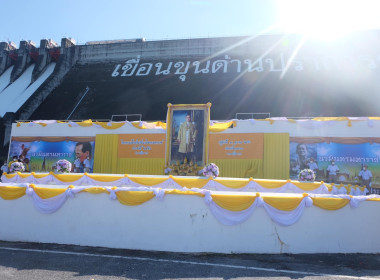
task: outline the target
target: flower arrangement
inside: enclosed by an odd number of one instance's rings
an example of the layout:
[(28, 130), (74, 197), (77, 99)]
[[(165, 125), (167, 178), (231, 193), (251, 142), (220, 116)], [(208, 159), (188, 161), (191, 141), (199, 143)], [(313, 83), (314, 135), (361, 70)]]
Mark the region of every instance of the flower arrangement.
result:
[(70, 173), (72, 168), (72, 164), (68, 161), (64, 159), (62, 160), (58, 160), (56, 164), (56, 171), (62, 173)]
[(219, 169), (217, 165), (213, 163), (210, 163), (202, 169), (202, 172), (204, 176), (209, 177), (215, 177), (219, 176)]
[(305, 169), (301, 170), (298, 176), (299, 181), (303, 181), (312, 182), (314, 181), (316, 177), (314, 171), (310, 169)]
[(25, 171), (25, 167), (23, 163), (21, 162), (13, 162), (10, 167), (9, 169), (9, 173), (21, 172)]

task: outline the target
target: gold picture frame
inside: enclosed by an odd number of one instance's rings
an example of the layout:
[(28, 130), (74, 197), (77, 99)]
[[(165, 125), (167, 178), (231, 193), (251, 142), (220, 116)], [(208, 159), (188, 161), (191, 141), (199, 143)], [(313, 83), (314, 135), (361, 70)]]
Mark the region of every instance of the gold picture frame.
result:
[(179, 175), (197, 175), (198, 170), (207, 164), (208, 160), (208, 147), (209, 133), (210, 111), (211, 103), (203, 104), (187, 104), (173, 105), (169, 103), (168, 105), (167, 120), (167, 131), (166, 138), (167, 142), (166, 153), (166, 167), (170, 167), (170, 174)]

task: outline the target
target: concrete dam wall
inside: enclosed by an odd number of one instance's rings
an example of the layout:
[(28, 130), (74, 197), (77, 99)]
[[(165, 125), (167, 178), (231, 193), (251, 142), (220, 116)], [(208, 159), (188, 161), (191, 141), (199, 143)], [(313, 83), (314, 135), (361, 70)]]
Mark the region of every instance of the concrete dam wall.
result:
[[(34, 63), (30, 86), (45, 74), (46, 79), (21, 99), (8, 95), (3, 97), (13, 106), (4, 106), (0, 131), (3, 147), (9, 143), (10, 124), (16, 120), (55, 119), (110, 119), (112, 115), (127, 114), (141, 114), (144, 120), (165, 120), (167, 104), (195, 104), (212, 102), (211, 118), (215, 120), (235, 118), (236, 113), (270, 113), (271, 117), (354, 116), (380, 116), (380, 108), (374, 100), (378, 100), (380, 95), (380, 31), (367, 31), (353, 34), (333, 41), (323, 42), (308, 40), (298, 35), (264, 35), (256, 37), (239, 37), (154, 41), (102, 42), (77, 46), (73, 40), (64, 37), (60, 46), (44, 39), (38, 49), (28, 42), (21, 42), (19, 50), (8, 44), (0, 45), (0, 91), (4, 80), (9, 82), (0, 93), (6, 91)], [(10, 101), (12, 97), (16, 103)]]

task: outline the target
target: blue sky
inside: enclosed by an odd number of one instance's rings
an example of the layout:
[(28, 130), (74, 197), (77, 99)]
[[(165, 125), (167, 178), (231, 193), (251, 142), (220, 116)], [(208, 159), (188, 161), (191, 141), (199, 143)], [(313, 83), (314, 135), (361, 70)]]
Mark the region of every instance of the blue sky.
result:
[(88, 41), (97, 40), (140, 38), (144, 37), (148, 40), (186, 38), (232, 36), (255, 34), (266, 28), (275, 21), (275, 6), (276, 0), (183, 0), (110, 0), (106, 1), (94, 0), (68, 0), (62, 1), (40, 0), (33, 1), (21, 0), (17, 2), (9, 1), (2, 1), (1, 6), (2, 13), (1, 18), (0, 41), (14, 41), (18, 46), (20, 39), (31, 40), (38, 44), (42, 38), (50, 38), (59, 43), (62, 37), (72, 37), (82, 44)]
[[(150, 40), (251, 35), (256, 35), (265, 30), (268, 33), (289, 32), (314, 33), (320, 36), (329, 33), (330, 37), (335, 37), (335, 33), (345, 28), (345, 32), (355, 29), (380, 29), (380, 18), (377, 13), (380, 9), (380, 0), (158, 0), (66, 0), (62, 1), (48, 0), (20, 0), (16, 2), (3, 0), (1, 6), (0, 41), (13, 41), (18, 45), (21, 40), (33, 40), (38, 46), (41, 39), (50, 38), (59, 43), (62, 37), (73, 37), (80, 45), (88, 41), (139, 38), (143, 37)], [(277, 24), (277, 29), (267, 30)]]

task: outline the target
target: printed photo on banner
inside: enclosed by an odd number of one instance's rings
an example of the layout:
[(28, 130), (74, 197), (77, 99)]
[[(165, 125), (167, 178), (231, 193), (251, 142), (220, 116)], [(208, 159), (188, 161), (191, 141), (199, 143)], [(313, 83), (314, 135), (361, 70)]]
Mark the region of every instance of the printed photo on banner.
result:
[(95, 144), (95, 137), (71, 137), (67, 138), (59, 137), (44, 137), (32, 139), (29, 136), (28, 139), (21, 137), (12, 137), (10, 145), (9, 156), (9, 163), (17, 157), (17, 160), (23, 162), (26, 170), (26, 172), (46, 172), (55, 171), (57, 161), (64, 159), (72, 163), (72, 168), (71, 172), (78, 173), (82, 173), (86, 172), (91, 173), (93, 172)]
[(169, 114), (167, 137), (169, 145), (170, 144), (167, 164), (170, 165), (189, 163), (199, 166), (205, 165), (206, 161), (206, 137), (208, 132), (209, 114), (209, 107), (206, 105), (199, 105), (193, 106), (189, 105), (183, 106), (172, 105), (169, 108), (168, 116)]
[(317, 149), (316, 144), (310, 144), (290, 142), (290, 179), (297, 179), (299, 174), (301, 170), (306, 169), (313, 169), (315, 172), (317, 177), (318, 170), (317, 153)]
[[(317, 180), (324, 181), (330, 183), (340, 183), (358, 185), (380, 186), (380, 168), (379, 164), (380, 150), (380, 143), (372, 142), (361, 142), (359, 137), (354, 141), (350, 138), (342, 138), (334, 138), (335, 142), (321, 141), (317, 143), (309, 144), (300, 142), (290, 141), (290, 175), (292, 179), (297, 179), (298, 171), (306, 168), (314, 170), (317, 176)], [(313, 140), (308, 141), (313, 142)]]

